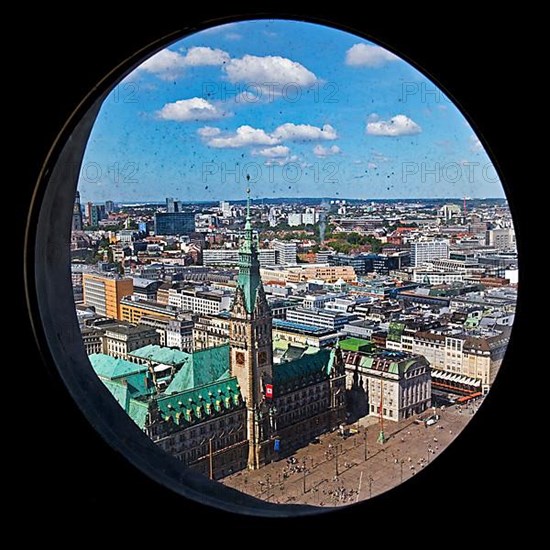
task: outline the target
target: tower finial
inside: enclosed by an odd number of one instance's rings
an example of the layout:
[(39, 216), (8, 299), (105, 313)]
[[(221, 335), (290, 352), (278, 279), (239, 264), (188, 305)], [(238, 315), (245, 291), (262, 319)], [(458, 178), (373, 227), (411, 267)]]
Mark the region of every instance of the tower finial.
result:
[(250, 219), (250, 195), (251, 191), (249, 186), (246, 190), (247, 196), (246, 217), (248, 222)]

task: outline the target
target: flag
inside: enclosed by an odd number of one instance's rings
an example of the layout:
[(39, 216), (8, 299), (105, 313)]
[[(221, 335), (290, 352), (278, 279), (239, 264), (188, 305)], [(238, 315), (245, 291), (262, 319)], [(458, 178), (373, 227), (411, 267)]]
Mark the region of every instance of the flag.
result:
[(273, 399), (273, 385), (271, 384), (266, 384), (265, 387), (265, 395), (266, 399)]

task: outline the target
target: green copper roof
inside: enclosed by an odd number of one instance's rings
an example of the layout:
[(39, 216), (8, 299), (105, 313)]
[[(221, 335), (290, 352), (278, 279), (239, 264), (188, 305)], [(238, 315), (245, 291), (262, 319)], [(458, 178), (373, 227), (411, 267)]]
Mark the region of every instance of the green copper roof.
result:
[(410, 369), (419, 363), (419, 357), (415, 357), (398, 361), (383, 361), (378, 355), (365, 355), (360, 358), (359, 366), (363, 368), (384, 372), (397, 375), (403, 375)]
[(357, 338), (347, 338), (339, 341), (340, 348), (344, 351), (355, 351), (353, 352), (362, 351), (371, 351), (373, 345), (371, 341), (363, 339)]
[(197, 351), (192, 354), (185, 354), (189, 356), (186, 362), (176, 374), (164, 393), (166, 395), (189, 390), (195, 387), (213, 383), (229, 376), (229, 365), (230, 357), (228, 343), (220, 346)]
[(124, 378), (110, 379), (102, 378), (101, 380), (118, 403), (140, 428), (144, 429), (148, 408), (148, 401), (139, 398), (151, 396), (155, 391), (153, 385), (147, 383), (146, 375), (140, 373), (132, 375), (125, 379)]
[(138, 426), (142, 429), (144, 429), (146, 423), (148, 410), (149, 406), (147, 401), (141, 401), (134, 399), (130, 399), (126, 412)]
[(240, 390), (236, 376), (224, 380), (200, 386), (181, 392), (161, 397), (157, 401), (158, 410), (162, 418), (167, 421), (171, 421), (178, 425), (187, 424), (197, 422), (216, 414), (242, 405)]
[(237, 282), (237, 292), (241, 292), (245, 308), (248, 313), (252, 313), (255, 306), (257, 293), (261, 283), (259, 268), (260, 268), (258, 256), (257, 244), (253, 236), (253, 232), (250, 214), (250, 190), (247, 190), (247, 213), (245, 227), (245, 237), (239, 250), (239, 263), (238, 261), (239, 272)]
[(126, 377), (132, 374), (147, 372), (148, 370), (147, 365), (139, 365), (123, 359), (115, 358), (105, 354), (91, 354), (89, 357), (90, 362), (95, 372), (100, 378), (111, 379)]
[(136, 357), (154, 362), (160, 364), (178, 367), (190, 359), (190, 354), (176, 349), (151, 344), (130, 352), (130, 355)]
[(279, 364), (273, 366), (273, 375), (275, 387), (277, 392), (285, 392), (286, 388), (290, 389), (294, 385), (304, 384), (317, 378), (320, 380), (328, 375), (332, 365), (331, 358), (332, 352), (326, 349), (322, 349), (314, 354), (305, 354), (299, 359), (289, 362)]

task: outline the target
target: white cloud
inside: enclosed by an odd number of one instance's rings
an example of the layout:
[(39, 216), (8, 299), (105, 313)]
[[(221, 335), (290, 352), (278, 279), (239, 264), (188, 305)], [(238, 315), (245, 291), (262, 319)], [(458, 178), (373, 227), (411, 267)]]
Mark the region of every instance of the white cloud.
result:
[(196, 120), (209, 120), (219, 118), (224, 114), (214, 105), (203, 98), (193, 97), (195, 98), (181, 100), (171, 103), (165, 104), (161, 110), (157, 112), (157, 117), (163, 120), (170, 120), (182, 122)]
[(202, 137), (205, 138), (213, 137), (219, 135), (222, 131), (218, 128), (209, 126), (205, 126), (197, 130), (197, 134)]
[(168, 49), (164, 49), (155, 54), (140, 65), (136, 70), (150, 73), (164, 80), (170, 80), (176, 78), (182, 74), (183, 70), (183, 64), (184, 56), (174, 51)]
[(291, 83), (301, 86), (309, 86), (313, 84), (317, 81), (316, 75), (297, 62), (278, 56), (267, 56), (261, 57), (250, 55), (246, 55), (239, 59), (232, 59), (223, 67), (230, 82), (234, 83), (238, 82), (253, 83), (260, 85), (271, 83), (281, 86)]
[(187, 67), (210, 66), (218, 66), (228, 62), (231, 59), (228, 53), (220, 49), (215, 49), (208, 47), (192, 47), (183, 54), (169, 49), (165, 49), (160, 51), (141, 64), (136, 70), (136, 72), (147, 72), (154, 75), (163, 80), (172, 80), (181, 77)]
[(313, 152), (316, 156), (322, 158), (342, 153), (341, 150), (338, 146), (334, 145), (330, 147), (325, 147), (319, 144), (313, 148)]
[(372, 135), (376, 136), (395, 137), (418, 134), (422, 131), (421, 127), (411, 119), (403, 114), (399, 114), (387, 121), (383, 120), (368, 122), (366, 128), (366, 133)]
[(376, 163), (372, 162), (368, 162), (367, 164), (367, 168), (370, 169), (377, 169), (378, 167), (378, 165)]
[(269, 147), (253, 152), (255, 154), (269, 158), (285, 158), (289, 157), (290, 150), (288, 146), (278, 145), (276, 146)]
[(332, 140), (337, 139), (338, 136), (336, 131), (330, 124), (324, 124), (322, 128), (306, 124), (285, 123), (276, 128), (272, 135), (282, 140), (299, 141), (328, 140)]
[(478, 137), (474, 134), (473, 133), (470, 137), (470, 151), (475, 153), (479, 152), (483, 150), (483, 147), (481, 142)]
[(242, 39), (242, 35), (238, 33), (234, 32), (230, 32), (225, 35), (225, 38), (229, 40), (235, 41), (240, 40)]
[(220, 49), (215, 49), (208, 47), (193, 47), (187, 51), (183, 61), (186, 66), (216, 66), (221, 65), (229, 61), (230, 57), (228, 53)]
[(284, 157), (280, 157), (268, 158), (264, 163), (264, 165), (269, 166), (283, 166), (292, 163), (299, 164), (303, 168), (305, 167), (297, 155), (289, 155)]
[(254, 145), (274, 145), (279, 144), (280, 140), (267, 134), (263, 129), (256, 129), (248, 125), (243, 125), (238, 128), (234, 134), (221, 137), (218, 136), (207, 139), (207, 145), (216, 148), (236, 148)]
[(362, 43), (358, 43), (351, 47), (346, 53), (345, 63), (350, 66), (364, 66), (372, 68), (378, 68), (383, 66), (387, 63), (399, 60), (400, 58), (387, 50), (381, 47)]

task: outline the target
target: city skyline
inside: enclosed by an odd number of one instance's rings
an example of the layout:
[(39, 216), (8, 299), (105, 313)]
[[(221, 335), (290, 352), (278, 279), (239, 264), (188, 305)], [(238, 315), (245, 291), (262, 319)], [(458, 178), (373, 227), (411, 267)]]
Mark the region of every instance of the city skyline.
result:
[(229, 200), (241, 200), (248, 175), (253, 188), (253, 198), (275, 196), (342, 197), (356, 196), (358, 200), (439, 197), (503, 198), (502, 186), (482, 145), (465, 118), (434, 84), (406, 62), (381, 47), (347, 33), (319, 25), (288, 21), (251, 21), (216, 27), (193, 35), (166, 47), (126, 77), (105, 100), (91, 135), (82, 166), (79, 187), (83, 201), (101, 202), (116, 196), (121, 202), (152, 201), (164, 196), (178, 196), (183, 202)]

